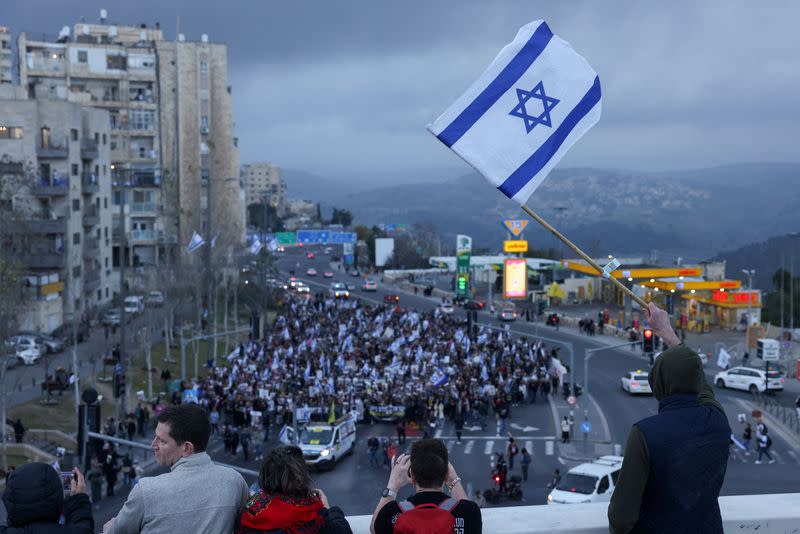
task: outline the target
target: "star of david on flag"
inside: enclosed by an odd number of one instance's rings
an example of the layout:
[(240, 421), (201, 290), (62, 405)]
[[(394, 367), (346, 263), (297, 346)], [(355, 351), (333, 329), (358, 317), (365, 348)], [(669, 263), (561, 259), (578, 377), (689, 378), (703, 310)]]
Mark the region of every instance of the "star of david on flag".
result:
[(473, 167), (504, 194), (523, 205), (571, 147), (599, 120), (601, 112), (601, 90), (599, 78), (588, 62), (565, 41), (552, 33), (547, 24), (540, 20), (523, 26), (513, 41), (503, 49), (479, 78), (449, 107), (428, 128), (436, 137)]

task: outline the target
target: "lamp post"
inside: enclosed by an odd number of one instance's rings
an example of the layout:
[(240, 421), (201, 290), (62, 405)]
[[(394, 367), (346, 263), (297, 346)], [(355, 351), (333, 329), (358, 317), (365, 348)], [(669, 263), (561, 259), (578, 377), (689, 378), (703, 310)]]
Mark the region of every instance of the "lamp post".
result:
[(755, 269), (742, 269), (742, 271), (748, 278), (748, 312), (746, 334), (746, 344), (749, 343), (749, 332), (752, 321), (752, 280), (755, 274)]

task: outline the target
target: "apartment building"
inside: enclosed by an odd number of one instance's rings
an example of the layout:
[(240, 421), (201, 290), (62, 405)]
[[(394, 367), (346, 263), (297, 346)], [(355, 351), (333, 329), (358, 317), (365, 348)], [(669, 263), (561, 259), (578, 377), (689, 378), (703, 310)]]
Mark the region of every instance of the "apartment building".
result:
[(12, 83), (13, 79), (13, 73), (12, 69), (13, 65), (13, 55), (11, 47), (11, 33), (8, 28), (0, 26), (0, 84), (8, 83)]
[(246, 197), (246, 204), (260, 203), (265, 198), (269, 205), (276, 209), (278, 216), (284, 217), (288, 213), (285, 199), (286, 185), (280, 167), (267, 162), (257, 162), (242, 166), (242, 176), (244, 184)]
[(111, 259), (111, 176), (109, 112), (61, 100), (31, 99), (24, 88), (4, 83), (0, 87), (0, 177), (3, 183), (0, 211), (4, 256), (18, 266), (25, 280), (23, 309), (18, 318), (19, 328), (50, 332), (72, 317), (87, 318), (110, 302), (115, 290)]
[[(79, 23), (63, 29), (53, 41), (32, 41), (23, 32), (18, 39), (20, 84), (32, 98), (53, 98), (79, 102), (108, 111), (114, 210), (114, 250), (115, 266), (123, 256), (127, 265), (140, 268), (130, 272), (141, 275), (163, 264), (179, 261), (193, 232), (217, 235), (218, 251), (244, 244), (244, 206), (240, 198), (238, 150), (234, 143), (231, 95), (227, 80), (227, 49), (225, 45), (209, 43), (205, 35), (200, 42), (186, 42), (182, 35), (175, 41), (166, 41), (159, 26), (125, 26), (108, 23), (103, 11), (99, 24)], [(120, 227), (126, 231), (127, 253), (120, 255)], [(124, 223), (119, 223), (120, 203)]]

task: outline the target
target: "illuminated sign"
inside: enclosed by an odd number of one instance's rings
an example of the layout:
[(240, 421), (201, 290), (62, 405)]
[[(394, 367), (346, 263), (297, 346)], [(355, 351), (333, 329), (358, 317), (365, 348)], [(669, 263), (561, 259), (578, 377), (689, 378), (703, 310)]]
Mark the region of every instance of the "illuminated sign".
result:
[(514, 237), (518, 237), (521, 233), (526, 227), (529, 221), (527, 220), (504, 220), (503, 223), (506, 229), (512, 233)]
[(734, 292), (712, 291), (711, 301), (725, 304), (744, 305), (751, 305), (756, 307), (760, 307), (760, 295), (758, 291), (746, 291)]
[(504, 243), (504, 252), (509, 253), (523, 253), (528, 251), (528, 242), (525, 240), (505, 240)]
[(503, 296), (506, 299), (523, 299), (527, 297), (527, 269), (526, 260), (521, 258), (513, 258), (504, 260), (504, 273)]

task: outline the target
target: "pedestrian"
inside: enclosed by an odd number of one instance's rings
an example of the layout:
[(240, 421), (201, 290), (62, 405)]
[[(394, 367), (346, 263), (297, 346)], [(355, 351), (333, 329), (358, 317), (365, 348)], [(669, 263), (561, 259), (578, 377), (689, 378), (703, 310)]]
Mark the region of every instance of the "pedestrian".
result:
[(244, 461), (249, 461), (249, 452), (252, 441), (252, 437), (250, 431), (248, 427), (243, 427), (240, 433), (240, 441), (244, 457)]
[(219, 412), (216, 407), (211, 410), (209, 415), (209, 419), (211, 426), (212, 431), (212, 435), (217, 435), (219, 432), (218, 426), (219, 422)]
[(770, 454), (769, 451), (772, 445), (772, 440), (765, 428), (765, 430), (761, 434), (758, 440), (758, 459), (753, 463), (758, 464), (762, 464), (762, 456), (765, 455), (769, 458), (769, 464), (775, 463), (775, 461)]
[(456, 434), (457, 440), (457, 444), (461, 444), (462, 440), (461, 441), (464, 424), (464, 417), (460, 411), (456, 414), (454, 423)]
[[(659, 406), (657, 414), (640, 420), (631, 429), (625, 448), (625, 455), (608, 510), (610, 534), (637, 532), (696, 532), (722, 534), (723, 529), (718, 500), (728, 464), (730, 438), (732, 433), (723, 409), (707, 382), (701, 361), (697, 353), (681, 344), (671, 325), (667, 313), (651, 302), (645, 310), (649, 325), (668, 347), (656, 360), (648, 379)], [(685, 473), (702, 473), (702, 476), (685, 476)]]
[[(447, 449), (442, 441), (435, 439), (415, 441), (412, 445), (410, 454), (404, 454), (394, 459), (388, 482), (373, 513), (370, 531), (376, 534), (390, 534), (394, 532), (424, 532), (432, 534), (451, 534), (455, 532), (466, 534), (480, 533), (482, 529), (481, 511), (477, 504), (470, 501), (453, 466), (449, 463)], [(395, 501), (397, 494), (405, 485), (413, 485), (415, 494), (400, 502)], [(450, 492), (450, 496), (442, 491), (445, 484)]]
[(743, 366), (747, 366), (748, 361), (749, 357), (749, 353), (748, 351), (744, 351), (742, 359), (742, 364)]
[(367, 442), (369, 463), (370, 467), (380, 467), (377, 455), (380, 444), (376, 436), (373, 433)]
[(742, 446), (744, 447), (746, 455), (750, 455), (750, 443), (752, 436), (752, 428), (750, 422), (744, 421), (744, 428), (742, 436)]
[(525, 447), (522, 450), (521, 465), (523, 477), (523, 481), (528, 481), (528, 472), (529, 468), (532, 458), (530, 454)]
[(570, 439), (570, 432), (571, 426), (568, 417), (565, 415), (561, 423), (561, 427), (562, 443), (569, 443)]
[(132, 471), (133, 463), (129, 453), (123, 457), (122, 463), (123, 483), (129, 488), (134, 477)]
[(230, 427), (226, 425), (224, 428), (223, 435), (224, 453), (232, 453), (231, 444), (232, 446), (233, 433)]
[(795, 399), (795, 403), (796, 413), (798, 421), (800, 421), (800, 395), (797, 395), (799, 396)]
[(15, 438), (16, 443), (22, 443), (24, 435), (26, 430), (22, 423), (20, 418), (18, 418), (13, 422), (13, 427)]
[(160, 415), (151, 446), (157, 463), (171, 470), (158, 476), (143, 478), (134, 486), (118, 514), (105, 524), (103, 532), (107, 534), (134, 533), (150, 534), (172, 532), (233, 532), (250, 496), (248, 487), (241, 474), (232, 469), (214, 464), (205, 450), (211, 433), (208, 417), (204, 409), (194, 404), (183, 404), (167, 407)]
[(302, 451), (296, 446), (282, 446), (274, 449), (268, 453), (261, 466), (258, 479), (259, 489), (248, 501), (240, 518), (237, 534), (296, 533), (352, 534), (352, 531), (340, 507), (331, 507), (325, 494), (319, 489), (315, 489), (302, 455)]
[(474, 501), (476, 505), (480, 508), (484, 508), (486, 505), (486, 501), (484, 496), (482, 495), (480, 490), (476, 490), (475, 493)]
[(406, 440), (406, 423), (405, 416), (401, 416), (398, 420), (396, 425), (396, 429), (398, 444), (404, 444)]
[(63, 482), (60, 474), (47, 464), (40, 462), (33, 462), (22, 466), (11, 474), (2, 498), (6, 512), (6, 526), (0, 527), (0, 532), (9, 533), (43, 533), (92, 534), (94, 530), (94, 522), (91, 503), (86, 493), (85, 479), (78, 468), (74, 468), (68, 496), (65, 500)]
[(115, 485), (117, 480), (117, 476), (119, 469), (117, 462), (117, 452), (112, 444), (103, 456), (102, 470), (106, 481), (106, 496), (114, 496)]
[(238, 427), (233, 427), (232, 431), (231, 442), (231, 453), (233, 456), (237, 456), (240, 442), (240, 435)]
[(509, 459), (508, 464), (508, 469), (513, 471), (514, 463), (514, 459), (516, 455), (517, 455), (519, 451), (514, 438), (509, 433), (509, 437), (507, 447), (507, 454)]
[(556, 489), (561, 480), (561, 478), (560, 469), (555, 469), (553, 476), (551, 480), (548, 484), (547, 489)]

